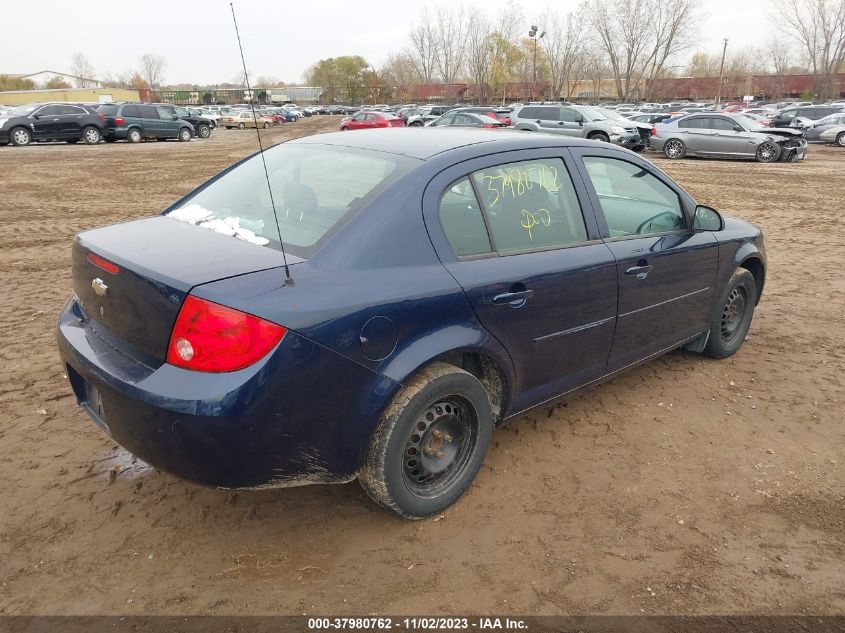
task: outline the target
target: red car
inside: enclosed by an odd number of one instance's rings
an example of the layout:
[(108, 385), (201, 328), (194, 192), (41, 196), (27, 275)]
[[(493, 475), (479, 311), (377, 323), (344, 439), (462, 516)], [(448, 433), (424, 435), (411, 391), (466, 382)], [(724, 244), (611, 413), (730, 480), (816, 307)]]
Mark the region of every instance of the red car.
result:
[(392, 114), (374, 111), (362, 111), (349, 118), (342, 119), (340, 126), (340, 131), (393, 127), (404, 127), (405, 123), (403, 118)]

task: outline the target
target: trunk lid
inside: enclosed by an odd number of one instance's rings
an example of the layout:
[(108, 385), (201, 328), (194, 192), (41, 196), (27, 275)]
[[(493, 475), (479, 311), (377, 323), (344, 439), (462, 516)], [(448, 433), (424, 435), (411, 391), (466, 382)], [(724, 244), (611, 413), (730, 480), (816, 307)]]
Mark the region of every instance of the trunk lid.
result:
[[(123, 352), (137, 357), (141, 354), (163, 363), (172, 328), (185, 295), (196, 285), (281, 266), (283, 262), (281, 251), (248, 243), (229, 236), (162, 216), (94, 229), (78, 234), (73, 244), (72, 265), (74, 291), (93, 326)], [(94, 262), (100, 256), (118, 267), (117, 272), (110, 272)], [(304, 260), (288, 255), (289, 265)]]

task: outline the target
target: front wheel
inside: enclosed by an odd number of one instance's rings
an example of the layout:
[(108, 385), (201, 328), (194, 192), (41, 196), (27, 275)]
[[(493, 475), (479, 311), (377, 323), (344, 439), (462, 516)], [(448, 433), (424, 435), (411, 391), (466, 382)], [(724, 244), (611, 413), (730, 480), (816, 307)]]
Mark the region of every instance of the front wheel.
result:
[(265, 121), (262, 127), (265, 129), (269, 128), (271, 124), (269, 122)]
[(740, 267), (734, 272), (720, 301), (718, 311), (712, 320), (708, 341), (703, 351), (705, 355), (717, 358), (723, 358), (733, 355), (742, 345), (750, 327), (757, 297), (755, 279), (751, 272)]
[(102, 139), (102, 135), (99, 129), (93, 126), (88, 126), (83, 129), (82, 134), (82, 138), (86, 144), (92, 145), (93, 144), (98, 144)]
[(664, 144), (663, 151), (665, 156), (670, 159), (681, 159), (685, 154), (685, 146), (683, 142), (677, 139), (670, 139)]
[(197, 133), (200, 138), (209, 138), (211, 134), (211, 127), (208, 125), (202, 124), (197, 127)]
[(242, 130), (243, 129), (246, 127), (244, 122), (240, 122), (237, 127)]
[(178, 137), (179, 142), (185, 142), (190, 141), (193, 135), (189, 128), (184, 127), (179, 130)]
[(421, 519), (442, 511), (456, 501), (472, 483), (483, 461), (492, 431), (492, 411), (487, 392), (477, 378), (460, 368), (443, 363), (434, 363), (417, 374), (396, 396), (383, 415), (375, 431), (364, 466), (359, 474), (359, 481), (369, 496), (379, 504), (409, 519)]
[(611, 142), (609, 138), (606, 134), (602, 133), (595, 133), (597, 134), (593, 134), (590, 138), (592, 140), (599, 141), (607, 143)]
[(12, 130), (10, 134), (10, 138), (13, 145), (20, 146), (24, 146), (29, 145), (32, 141), (32, 135), (30, 131), (23, 127), (17, 127)]
[(845, 147), (845, 132), (842, 132), (837, 136), (835, 140), (835, 144), (841, 147)]
[(771, 141), (765, 141), (759, 145), (756, 152), (756, 159), (762, 163), (769, 163), (776, 162), (780, 155), (780, 149), (778, 145)]

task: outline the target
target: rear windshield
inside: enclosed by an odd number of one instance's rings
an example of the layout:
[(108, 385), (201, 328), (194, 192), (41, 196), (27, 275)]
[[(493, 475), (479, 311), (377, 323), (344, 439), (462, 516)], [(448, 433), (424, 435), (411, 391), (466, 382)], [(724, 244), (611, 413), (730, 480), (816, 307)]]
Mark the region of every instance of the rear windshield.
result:
[(308, 259), (329, 236), (391, 182), (410, 169), (418, 161), (403, 156), (350, 148), (314, 145), (282, 144), (264, 151), (270, 183), (269, 189), (260, 154), (250, 158), (186, 200), (178, 208), (167, 213), (172, 217), (256, 243), (279, 248), (278, 232), (271, 202), (271, 192), (286, 252)]
[(101, 113), (106, 116), (112, 116), (116, 113), (118, 109), (118, 105), (101, 105), (96, 109)]

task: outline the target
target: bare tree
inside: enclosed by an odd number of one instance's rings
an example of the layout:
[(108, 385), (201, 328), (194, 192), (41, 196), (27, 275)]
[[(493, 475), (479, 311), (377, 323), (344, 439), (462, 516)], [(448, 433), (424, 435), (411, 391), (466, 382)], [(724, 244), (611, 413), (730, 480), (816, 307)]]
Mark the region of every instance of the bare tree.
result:
[(409, 35), (411, 42), (410, 53), (422, 83), (427, 84), (432, 83), (435, 72), (435, 66), (438, 53), (435, 29), (426, 7), (422, 12), (420, 23), (411, 30)]
[(801, 47), (816, 81), (816, 92), (821, 98), (834, 96), (833, 76), (838, 68), (845, 60), (845, 0), (776, 0), (775, 4), (778, 18), (776, 26), (796, 41)]
[(655, 80), (664, 75), (668, 61), (674, 56), (688, 48), (693, 40), (693, 36), (701, 22), (700, 18), (698, 0), (671, 0), (667, 2), (661, 2), (651, 3), (653, 8), (652, 25), (653, 40), (649, 55), (645, 62), (644, 75), (646, 82), (646, 98), (651, 99)]
[(492, 48), (493, 44), (491, 40), (492, 27), (490, 18), (485, 13), (477, 12), (470, 17), (467, 29), (466, 64), (466, 70), (468, 75), (478, 88), (477, 98), (479, 102), (486, 101), (487, 97), (485, 93), (487, 86), (492, 74), (493, 64)]
[(466, 52), (467, 39), (468, 35), (464, 24), (465, 16), (463, 7), (451, 7), (447, 5), (439, 5), (436, 9), (436, 18), (433, 31), (436, 48), (435, 66), (438, 71), (440, 77), (446, 85), (446, 94), (447, 100), (450, 95), (451, 86), (462, 69)]
[(73, 56), (71, 73), (75, 76), (74, 82), (78, 88), (87, 88), (96, 86), (97, 82), (94, 78), (95, 72), (95, 68), (83, 53), (79, 52)]
[(140, 73), (146, 82), (153, 89), (157, 89), (163, 80), (163, 71), (166, 65), (164, 58), (158, 55), (146, 53), (141, 58), (141, 68)]
[(570, 83), (575, 79), (586, 59), (587, 38), (584, 30), (571, 12), (565, 16), (548, 11), (539, 22), (545, 26), (546, 34), (541, 41), (549, 74), (551, 96), (555, 98), (563, 97), (568, 98), (570, 94)]

